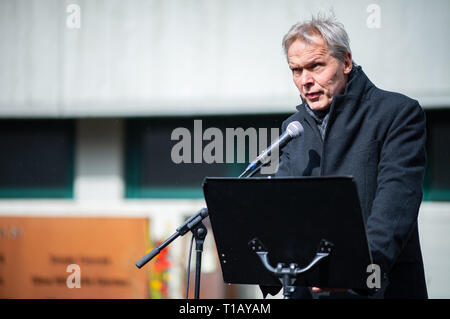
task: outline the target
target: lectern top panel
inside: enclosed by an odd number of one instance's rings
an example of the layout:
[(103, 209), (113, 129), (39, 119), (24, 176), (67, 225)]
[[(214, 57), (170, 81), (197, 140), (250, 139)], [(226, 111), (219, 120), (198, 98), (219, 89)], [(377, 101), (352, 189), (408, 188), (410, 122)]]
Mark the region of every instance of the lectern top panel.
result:
[(366, 288), (367, 266), (372, 263), (361, 209), (355, 183), (352, 177), (336, 177), (266, 178), (206, 178), (203, 187), (213, 232), (223, 273), (225, 283), (272, 285), (279, 285), (279, 281), (264, 268), (256, 254), (249, 249), (248, 242), (257, 237), (268, 251), (271, 264), (275, 267), (279, 262), (288, 263), (296, 263), (301, 267), (310, 263), (322, 238), (334, 244), (332, 253), (311, 270), (301, 275), (296, 284), (300, 286), (314, 286), (336, 288)]

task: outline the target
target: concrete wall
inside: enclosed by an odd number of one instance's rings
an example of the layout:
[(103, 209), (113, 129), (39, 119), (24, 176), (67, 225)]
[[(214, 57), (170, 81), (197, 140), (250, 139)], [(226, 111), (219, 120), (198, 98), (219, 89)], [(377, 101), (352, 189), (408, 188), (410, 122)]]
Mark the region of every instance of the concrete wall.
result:
[[(360, 64), (374, 82), (382, 88), (401, 92), (419, 100), (425, 107), (450, 106), (450, 63), (447, 57), (450, 46), (448, 31), (450, 27), (450, 3), (446, 0), (424, 1), (350, 0), (346, 1), (266, 0), (229, 1), (213, 0), (99, 0), (95, 1), (81, 0), (2, 0), (0, 7), (0, 116), (45, 116), (60, 117), (83, 116), (116, 116), (194, 113), (278, 112), (291, 111), (300, 99), (292, 82), (281, 47), (281, 39), (291, 25), (315, 12), (333, 10), (348, 31), (355, 61)], [(78, 4), (81, 24), (77, 27), (70, 4)]]

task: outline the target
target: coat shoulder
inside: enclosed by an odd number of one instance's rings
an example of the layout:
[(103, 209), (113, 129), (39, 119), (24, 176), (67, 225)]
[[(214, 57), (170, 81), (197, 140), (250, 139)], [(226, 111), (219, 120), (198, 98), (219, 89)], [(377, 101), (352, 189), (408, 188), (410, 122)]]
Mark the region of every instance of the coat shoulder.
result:
[(381, 110), (395, 113), (400, 112), (407, 110), (421, 110), (421, 106), (419, 105), (418, 101), (407, 96), (401, 93), (384, 90), (380, 89), (374, 86), (368, 97), (368, 99), (372, 105), (377, 105), (377, 108), (381, 108)]

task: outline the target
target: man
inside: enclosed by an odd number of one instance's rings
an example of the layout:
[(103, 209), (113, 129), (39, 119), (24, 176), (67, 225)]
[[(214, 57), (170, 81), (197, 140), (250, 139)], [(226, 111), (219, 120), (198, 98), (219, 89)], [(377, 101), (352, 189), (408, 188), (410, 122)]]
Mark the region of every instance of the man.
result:
[[(283, 149), (277, 176), (303, 176), (352, 175), (355, 179), (366, 223), (366, 230), (374, 263), (380, 265), (382, 276), (381, 288), (371, 296), (381, 298), (427, 298), (427, 293), (417, 225), (418, 212), (422, 197), (422, 184), (425, 167), (425, 116), (418, 102), (403, 95), (379, 89), (372, 84), (360, 67), (353, 62), (347, 34), (342, 25), (331, 18), (316, 17), (310, 21), (294, 25), (283, 39), (283, 44), (294, 82), (300, 93), (303, 103), (297, 107), (298, 112), (289, 117), (282, 125), (283, 131), (291, 121), (300, 121), (304, 128), (304, 134), (293, 140)], [(314, 287), (312, 292), (333, 291)]]

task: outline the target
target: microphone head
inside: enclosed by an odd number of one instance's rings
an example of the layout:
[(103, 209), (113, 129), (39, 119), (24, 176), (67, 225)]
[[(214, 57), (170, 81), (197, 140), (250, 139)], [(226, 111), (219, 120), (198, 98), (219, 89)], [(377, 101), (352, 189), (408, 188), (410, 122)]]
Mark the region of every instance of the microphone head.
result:
[(286, 129), (286, 132), (293, 138), (303, 134), (304, 130), (304, 129), (300, 122), (298, 121), (294, 121), (290, 123), (289, 123)]

